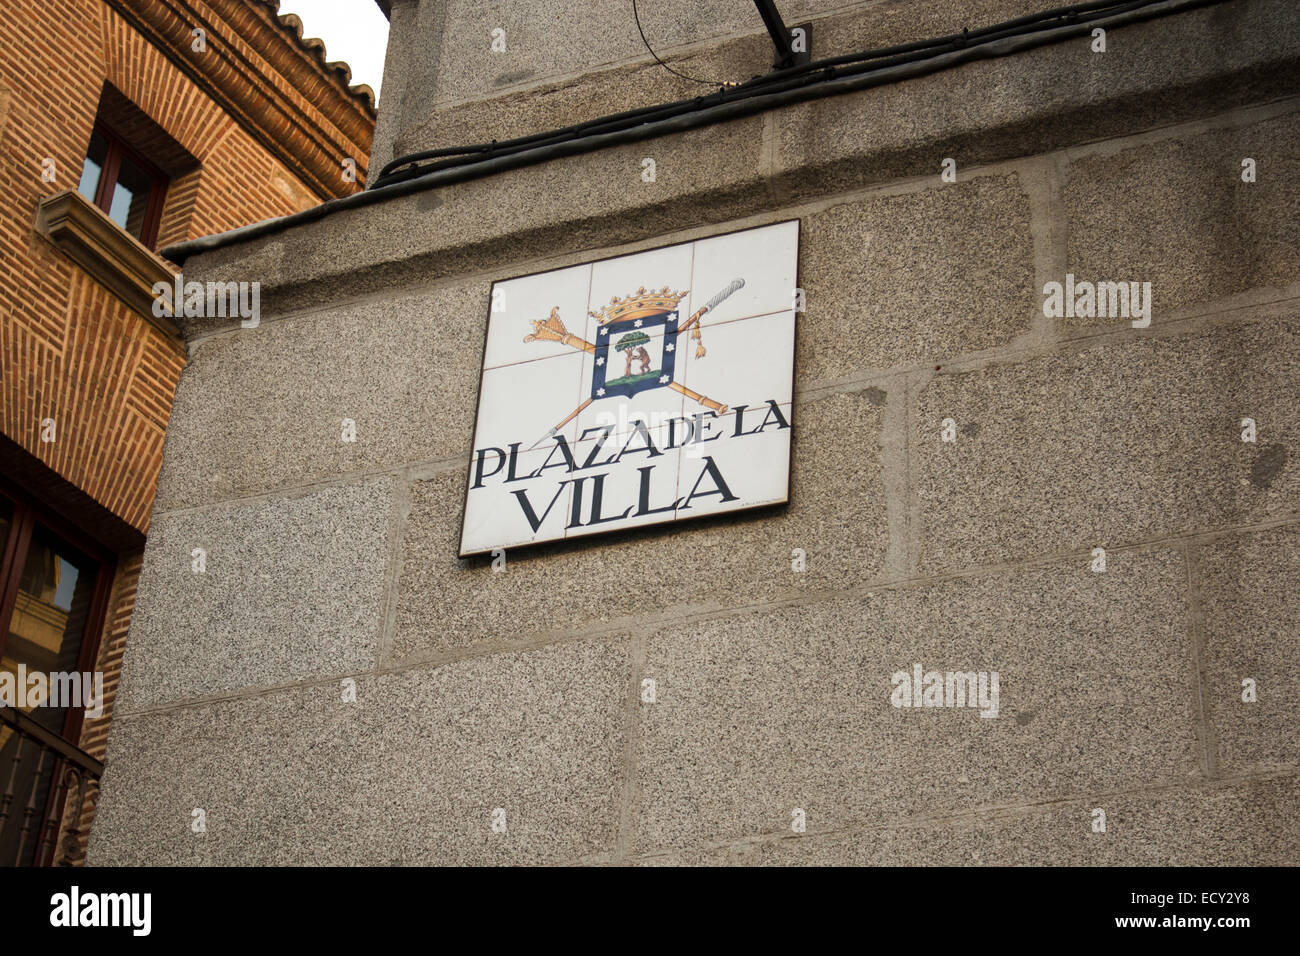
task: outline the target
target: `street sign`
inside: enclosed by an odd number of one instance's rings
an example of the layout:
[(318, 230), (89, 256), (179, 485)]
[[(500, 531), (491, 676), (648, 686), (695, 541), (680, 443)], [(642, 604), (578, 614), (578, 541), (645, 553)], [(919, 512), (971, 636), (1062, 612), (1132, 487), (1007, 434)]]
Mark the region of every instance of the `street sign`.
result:
[(788, 498), (799, 222), (795, 220), (494, 283), (460, 550), (461, 556), (785, 502)]

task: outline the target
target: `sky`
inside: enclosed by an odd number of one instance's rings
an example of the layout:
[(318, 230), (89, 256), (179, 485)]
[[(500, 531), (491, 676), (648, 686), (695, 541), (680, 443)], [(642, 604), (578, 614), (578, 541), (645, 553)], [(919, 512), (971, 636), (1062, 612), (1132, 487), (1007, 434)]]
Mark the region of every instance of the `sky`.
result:
[(389, 24), (374, 0), (281, 0), (279, 10), (280, 15), (294, 13), (303, 21), (303, 38), (319, 38), (326, 44), (326, 62), (342, 60), (348, 62), (352, 72), (352, 85), (367, 84), (379, 95), (381, 84)]

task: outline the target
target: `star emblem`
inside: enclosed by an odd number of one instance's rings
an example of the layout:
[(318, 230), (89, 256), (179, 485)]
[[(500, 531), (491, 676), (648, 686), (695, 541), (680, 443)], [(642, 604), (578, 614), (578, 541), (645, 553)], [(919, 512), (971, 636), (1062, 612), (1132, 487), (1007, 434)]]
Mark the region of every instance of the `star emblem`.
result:
[(643, 325), (643, 320), (637, 319), (634, 323), (634, 327), (639, 328)]
[(600, 357), (596, 359), (595, 364), (598, 366), (602, 366), (606, 363), (604, 357)]
[(675, 349), (675, 344), (670, 343), (665, 346), (665, 352), (673, 352)]
[(603, 327), (599, 330), (599, 334), (603, 336), (608, 334), (608, 329)]
[(661, 384), (665, 384), (669, 382), (669, 376), (665, 374), (658, 379)]
[(602, 388), (597, 389), (596, 395), (602, 397), (606, 394), (606, 390), (602, 386)]

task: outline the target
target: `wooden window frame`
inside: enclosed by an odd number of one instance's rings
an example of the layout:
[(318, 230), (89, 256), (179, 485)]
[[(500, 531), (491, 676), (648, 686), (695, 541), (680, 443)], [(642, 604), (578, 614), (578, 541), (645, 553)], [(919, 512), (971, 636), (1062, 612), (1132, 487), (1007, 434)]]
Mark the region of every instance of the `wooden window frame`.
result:
[[(9, 533), (0, 553), (0, 654), (6, 642), (22, 574), (21, 562), (26, 560), (36, 525), (41, 524), (95, 568), (95, 578), (76, 668), (81, 673), (94, 671), (100, 652), (116, 570), (116, 558), (71, 524), (13, 485), (0, 474), (0, 496), (12, 505)], [(60, 821), (65, 811), (67, 792), (61, 794), (57, 782), (62, 772), (62, 759), (56, 762), (44, 810), (37, 833), (43, 833), (50, 820)], [(85, 720), (85, 706), (69, 707), (59, 736), (73, 747), (80, 749), (80, 739)], [(46, 859), (35, 858), (34, 866), (49, 866), (58, 850), (57, 840)]]
[[(150, 179), (150, 187), (139, 241), (152, 251), (156, 242), (170, 177), (146, 159), (118, 134), (105, 124), (97, 120), (94, 125), (94, 133), (98, 133), (107, 142), (107, 150), (92, 203), (110, 216), (112, 198), (117, 185), (117, 179), (123, 156), (129, 157)], [(90, 150), (89, 143), (85, 151), (88, 159)]]

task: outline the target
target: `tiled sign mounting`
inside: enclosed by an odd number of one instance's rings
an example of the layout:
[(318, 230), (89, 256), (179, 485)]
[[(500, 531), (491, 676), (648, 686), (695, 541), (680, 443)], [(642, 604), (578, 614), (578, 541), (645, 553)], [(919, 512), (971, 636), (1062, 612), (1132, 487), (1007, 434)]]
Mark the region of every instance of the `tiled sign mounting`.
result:
[(790, 456), (798, 221), (791, 221), (494, 283), (460, 551), (462, 556), (787, 501)]

